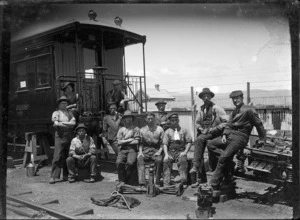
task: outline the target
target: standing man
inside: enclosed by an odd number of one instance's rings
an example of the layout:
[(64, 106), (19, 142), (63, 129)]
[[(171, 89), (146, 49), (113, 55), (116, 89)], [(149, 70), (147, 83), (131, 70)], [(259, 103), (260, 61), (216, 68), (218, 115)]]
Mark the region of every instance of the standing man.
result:
[(161, 126), (164, 130), (164, 131), (168, 129), (168, 114), (165, 110), (166, 105), (167, 103), (162, 100), (159, 101), (155, 103), (155, 104), (158, 110), (158, 113), (156, 113), (156, 117), (157, 125)]
[(199, 94), (199, 98), (203, 100), (204, 104), (200, 108), (197, 115), (196, 122), (197, 133), (199, 134), (194, 144), (194, 151), (193, 166), (191, 170), (190, 169), (190, 174), (196, 174), (198, 171), (198, 181), (190, 186), (193, 188), (197, 187), (201, 183), (207, 183), (207, 178), (204, 163), (204, 154), (208, 139), (209, 141), (221, 135), (221, 130), (217, 132), (216, 128), (220, 123), (224, 123), (228, 121), (228, 117), (224, 109), (211, 101), (214, 96), (214, 92), (211, 92), (209, 88), (204, 88), (202, 92)]
[(123, 114), (124, 112), (127, 108), (126, 103), (127, 105), (126, 101), (128, 101), (128, 99), (125, 94), (122, 90), (123, 90), (123, 83), (119, 80), (115, 80), (111, 83), (113, 84), (113, 89), (109, 91), (106, 95), (106, 99), (107, 103), (112, 102), (114, 102), (115, 103), (117, 107), (117, 111)]
[(110, 102), (107, 106), (108, 106), (108, 112), (109, 114), (104, 117), (103, 122), (103, 130), (102, 137), (107, 139), (108, 142), (112, 148), (116, 155), (118, 155), (119, 149), (117, 139), (117, 135), (119, 128), (119, 127), (121, 120), (121, 114), (116, 111), (117, 110), (117, 106), (114, 102)]
[(207, 146), (209, 150), (215, 157), (219, 157), (217, 165), (215, 170), (212, 176), (210, 184), (214, 190), (218, 190), (220, 186), (224, 177), (224, 184), (232, 182), (232, 177), (231, 173), (233, 169), (232, 165), (234, 156), (239, 150), (244, 148), (248, 144), (249, 138), (254, 125), (256, 127), (259, 137), (259, 144), (264, 144), (266, 137), (266, 133), (262, 122), (254, 108), (243, 103), (243, 94), (241, 90), (236, 90), (238, 91), (233, 91), (230, 95), (235, 106), (235, 108), (231, 115), (228, 123), (226, 123), (222, 136), (214, 139), (210, 142), (209, 142)]
[(51, 177), (49, 183), (54, 184), (56, 180), (60, 178), (61, 168), (63, 169), (63, 179), (66, 180), (68, 179), (68, 171), (66, 163), (66, 160), (68, 156), (70, 144), (73, 137), (73, 127), (76, 123), (76, 119), (71, 112), (67, 110), (68, 100), (66, 96), (62, 96), (57, 100), (58, 106), (58, 110), (53, 112), (52, 117), (53, 126), (55, 127), (55, 146), (53, 159), (52, 164)]
[(141, 141), (139, 147), (139, 152), (137, 157), (138, 173), (139, 179), (139, 183), (143, 188), (145, 185), (145, 162), (155, 162), (155, 184), (160, 186), (160, 182), (161, 176), (163, 169), (163, 159), (162, 155), (163, 147), (163, 140), (164, 132), (162, 127), (156, 125), (155, 114), (153, 113), (147, 113), (146, 119), (147, 125), (141, 128), (140, 133), (141, 137)]
[(120, 128), (117, 134), (117, 140), (118, 144), (120, 147), (120, 151), (119, 151), (116, 163), (118, 174), (119, 182), (122, 183), (126, 183), (126, 182), (131, 176), (132, 171), (134, 168), (135, 163), (137, 159), (137, 146), (139, 145), (140, 137), (140, 132), (139, 128), (134, 126), (133, 122), (134, 118), (134, 114), (133, 116), (130, 111), (125, 111), (124, 116), (123, 114), (122, 120), (125, 126)]
[(187, 154), (191, 146), (192, 138), (190, 134), (187, 129), (180, 127), (178, 114), (174, 113), (168, 117), (170, 123), (170, 127), (165, 132), (163, 140), (164, 148), (164, 154), (165, 154), (163, 162), (164, 182), (164, 186), (170, 186), (170, 177), (172, 165), (173, 162), (177, 162), (179, 172), (181, 180), (185, 187), (187, 186), (187, 175), (188, 169)]
[(76, 128), (75, 130), (77, 134), (77, 136), (76, 137), (72, 139), (70, 148), (69, 152), (69, 156), (66, 161), (69, 173), (68, 179), (69, 183), (72, 183), (76, 181), (75, 176), (75, 167), (81, 168), (88, 167), (90, 168), (90, 179), (83, 180), (86, 182), (91, 183), (95, 183), (96, 173), (97, 159), (95, 153), (96, 148), (94, 142), (93, 138), (87, 135), (87, 127), (83, 124), (79, 124)]

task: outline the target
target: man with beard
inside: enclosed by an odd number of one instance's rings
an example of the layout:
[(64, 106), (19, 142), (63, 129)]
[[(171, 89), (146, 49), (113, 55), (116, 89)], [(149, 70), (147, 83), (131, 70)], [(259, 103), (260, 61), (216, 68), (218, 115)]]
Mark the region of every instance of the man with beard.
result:
[(224, 109), (211, 101), (214, 96), (214, 92), (211, 92), (209, 88), (204, 88), (202, 92), (199, 94), (199, 98), (203, 100), (204, 104), (201, 106), (196, 119), (196, 127), (199, 134), (194, 144), (194, 151), (193, 166), (190, 171), (190, 174), (195, 175), (198, 171), (198, 181), (192, 184), (192, 188), (198, 187), (199, 183), (206, 183), (207, 179), (206, 172), (204, 164), (204, 154), (208, 139), (211, 140), (221, 135), (221, 128), (219, 131), (216, 127), (220, 124), (228, 121), (228, 117)]

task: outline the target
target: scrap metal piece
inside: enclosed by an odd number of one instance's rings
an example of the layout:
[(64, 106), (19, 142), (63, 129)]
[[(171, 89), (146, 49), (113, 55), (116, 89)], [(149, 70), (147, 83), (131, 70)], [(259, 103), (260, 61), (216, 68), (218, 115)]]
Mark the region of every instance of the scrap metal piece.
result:
[(121, 196), (126, 205), (129, 210), (130, 211), (131, 211), (130, 207), (128, 203), (122, 194), (121, 194), (117, 191), (113, 191), (111, 194), (111, 196), (115, 197), (120, 196)]

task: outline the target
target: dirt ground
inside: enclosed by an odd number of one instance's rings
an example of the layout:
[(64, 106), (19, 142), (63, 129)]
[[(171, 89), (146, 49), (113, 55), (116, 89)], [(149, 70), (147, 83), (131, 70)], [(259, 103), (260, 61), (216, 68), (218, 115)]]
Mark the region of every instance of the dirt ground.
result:
[[(58, 182), (52, 185), (48, 184), (51, 167), (47, 166), (43, 167), (39, 170), (38, 175), (30, 178), (26, 176), (26, 169), (18, 166), (14, 169), (7, 169), (7, 195), (12, 196), (38, 204), (55, 199), (59, 200), (59, 204), (47, 204), (46, 207), (57, 210), (64, 213), (70, 213), (80, 208), (85, 207), (93, 209), (94, 214), (77, 216), (81, 219), (179, 219), (196, 218), (195, 211), (197, 207), (196, 201), (186, 201), (175, 195), (161, 194), (151, 198), (147, 197), (143, 194), (126, 194), (139, 200), (141, 204), (130, 211), (118, 208), (97, 206), (91, 202), (91, 196), (97, 194), (106, 199), (110, 197), (110, 193), (114, 191), (117, 183), (117, 176), (116, 172), (111, 170), (115, 168), (111, 164), (109, 170), (105, 164), (101, 164), (101, 174), (104, 178), (100, 181), (94, 183), (76, 182), (71, 184), (66, 181)], [(248, 178), (238, 178), (236, 187), (237, 197), (222, 203), (214, 203), (216, 211), (212, 218), (215, 219), (292, 219), (292, 206), (287, 198), (285, 191), (276, 191), (276, 185), (253, 180)], [(182, 196), (194, 197), (198, 189), (193, 189), (189, 186), (184, 192)], [(23, 219), (25, 218), (7, 209), (7, 219)], [(29, 194), (15, 195), (15, 194), (29, 191), (33, 192)], [(38, 218), (50, 219), (49, 214)], [(260, 195), (265, 195), (262, 199)]]

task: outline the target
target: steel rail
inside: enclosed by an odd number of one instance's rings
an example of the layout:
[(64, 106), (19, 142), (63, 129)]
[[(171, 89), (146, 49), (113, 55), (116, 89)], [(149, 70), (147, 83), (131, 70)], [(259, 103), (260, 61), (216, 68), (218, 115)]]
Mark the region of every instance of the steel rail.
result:
[(52, 215), (61, 219), (79, 219), (77, 218), (64, 213), (59, 212), (55, 210), (30, 202), (20, 199), (10, 196), (6, 196), (6, 199), (12, 201), (27, 205), (28, 207), (36, 209), (40, 209), (45, 211)]

